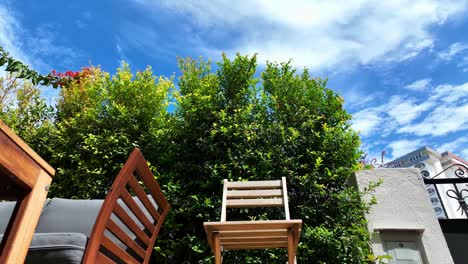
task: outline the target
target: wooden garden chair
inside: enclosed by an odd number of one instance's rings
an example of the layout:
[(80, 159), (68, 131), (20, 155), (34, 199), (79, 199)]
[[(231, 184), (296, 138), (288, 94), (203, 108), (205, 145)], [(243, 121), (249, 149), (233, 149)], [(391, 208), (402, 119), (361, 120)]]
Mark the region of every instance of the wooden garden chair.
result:
[[(220, 222), (205, 222), (204, 227), (207, 234), (209, 244), (215, 256), (215, 263), (218, 264), (222, 263), (222, 257), (221, 252), (224, 250), (241, 250), (275, 248), (287, 248), (288, 252), (288, 264), (296, 263), (295, 259), (302, 225), (302, 220), (290, 220), (286, 182), (285, 176), (281, 180), (263, 181), (229, 182), (224, 178), (223, 196)], [(285, 216), (285, 220), (232, 221), (226, 221), (226, 216), (227, 208), (256, 208), (259, 207), (284, 207)]]
[[(148, 263), (156, 240), (161, 227), (168, 212), (170, 205), (164, 196), (157, 181), (155, 179), (146, 162), (140, 150), (136, 148), (132, 153), (119, 173), (110, 190), (104, 202), (100, 211), (88, 242), (83, 260), (85, 264), (104, 263)], [(122, 243), (115, 243), (115, 239), (112, 239), (105, 234), (111, 234), (119, 239)], [(125, 228), (115, 222), (112, 216), (116, 217), (124, 224)], [(143, 206), (137, 204), (132, 196), (135, 195)], [(123, 208), (121, 201), (130, 209), (131, 213), (127, 210)], [(135, 221), (135, 217), (143, 224), (143, 228)], [(142, 185), (146, 187), (150, 194), (148, 197)], [(149, 196), (156, 202), (157, 206), (155, 207)], [(129, 254), (128, 248), (135, 253)], [(143, 210), (147, 210), (146, 214)]]

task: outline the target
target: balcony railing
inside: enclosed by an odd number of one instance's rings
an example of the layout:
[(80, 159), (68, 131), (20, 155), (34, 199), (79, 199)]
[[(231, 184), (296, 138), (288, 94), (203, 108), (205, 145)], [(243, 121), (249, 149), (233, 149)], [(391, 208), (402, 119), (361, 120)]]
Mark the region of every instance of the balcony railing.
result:
[(439, 218), (446, 219), (468, 219), (468, 166), (456, 163), (458, 164), (452, 164), (434, 176), (432, 177), (424, 177), (428, 175), (422, 175), (436, 214)]

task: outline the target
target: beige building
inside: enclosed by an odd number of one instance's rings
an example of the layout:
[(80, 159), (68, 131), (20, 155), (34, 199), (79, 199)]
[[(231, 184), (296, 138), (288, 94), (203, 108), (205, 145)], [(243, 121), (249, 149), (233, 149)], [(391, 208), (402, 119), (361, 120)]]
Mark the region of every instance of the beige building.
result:
[(372, 211), (366, 216), (369, 222), (368, 226), (372, 234), (372, 248), (375, 255), (390, 254), (393, 258), (389, 263), (406, 264), (434, 264), (452, 263), (463, 264), (468, 263), (468, 251), (466, 247), (468, 240), (468, 163), (461, 158), (449, 152), (439, 153), (427, 146), (409, 153), (386, 164), (385, 168), (356, 172), (351, 179), (352, 184), (362, 191), (370, 183), (382, 179), (384, 183), (376, 189), (375, 194), (378, 204), (373, 206)]

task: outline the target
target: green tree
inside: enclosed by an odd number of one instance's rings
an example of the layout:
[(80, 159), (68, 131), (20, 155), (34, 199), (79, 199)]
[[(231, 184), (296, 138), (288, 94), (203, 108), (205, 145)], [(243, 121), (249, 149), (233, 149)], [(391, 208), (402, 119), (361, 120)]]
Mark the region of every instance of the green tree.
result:
[(14, 74), (7, 74), (4, 77), (0, 77), (0, 119), (4, 122), (24, 140), (29, 144), (35, 147), (37, 151), (45, 150), (48, 132), (52, 126), (51, 119), (53, 112), (53, 108), (47, 105), (44, 98), (42, 98), (39, 88), (27, 80), (21, 80)]
[(54, 127), (50, 132), (49, 150), (46, 154), (48, 160), (57, 170), (53, 185), (50, 190), (50, 196), (55, 196), (73, 198), (104, 198), (115, 177), (131, 151), (135, 147), (140, 147), (144, 153), (147, 145), (152, 140), (151, 131), (161, 126), (167, 115), (167, 105), (168, 93), (172, 86), (172, 80), (161, 77), (155, 77), (150, 68), (132, 75), (128, 65), (124, 64), (113, 77), (98, 68), (91, 67), (87, 69), (85, 74), (71, 80), (62, 87), (58, 101)]
[[(343, 108), (343, 99), (327, 87), (326, 80), (311, 77), (307, 69), (297, 72), (290, 63), (268, 63), (261, 72), (257, 72), (256, 56), (237, 56), (232, 60), (225, 57), (212, 70), (210, 61), (187, 59), (178, 60), (181, 74), (176, 90), (171, 78), (155, 77), (150, 69), (133, 74), (126, 64), (113, 76), (97, 68), (91, 67), (63, 81), (59, 79), (61, 89), (54, 116), (50, 117), (43, 101), (25, 100), (27, 106), (6, 107), (2, 100), (2, 114), (21, 134), (57, 171), (49, 196), (73, 198), (103, 198), (123, 163), (134, 146), (139, 146), (150, 163), (172, 206), (155, 249), (154, 263), (212, 263), (212, 258), (203, 228), (203, 221), (219, 221), (223, 179), (236, 180), (267, 180), (287, 177), (291, 213), (291, 217), (303, 219), (304, 223), (298, 255), (298, 263), (364, 263), (369, 252), (369, 237), (364, 216), (370, 205), (361, 202), (359, 192), (346, 187), (346, 178), (359, 167), (359, 138), (349, 125), (350, 116)], [(226, 252), (223, 263), (286, 263), (285, 250)], [(283, 218), (282, 212), (277, 210), (251, 210), (229, 210), (229, 219), (244, 219), (250, 215), (260, 218)], [(43, 131), (39, 138), (34, 131)]]
[[(360, 155), (358, 150), (359, 140), (357, 135), (350, 127), (349, 121), (351, 117), (343, 108), (343, 99), (326, 87), (326, 81), (311, 77), (306, 69), (299, 75), (289, 63), (278, 64), (268, 63), (259, 80), (255, 77), (257, 66), (256, 57), (238, 56), (233, 61), (224, 56), (216, 71), (212, 70), (208, 61), (188, 59), (179, 61), (182, 75), (179, 81), (179, 92), (176, 96), (177, 107), (171, 124), (172, 138), (171, 158), (158, 163), (161, 174), (169, 189), (169, 199), (173, 205), (164, 236), (159, 240), (157, 249), (161, 262), (182, 263), (211, 262), (211, 257), (202, 224), (205, 220), (219, 220), (223, 179), (236, 180), (255, 180), (278, 179), (282, 176), (287, 176), (292, 217), (304, 219), (304, 224), (298, 261), (304, 263), (361, 263), (368, 252), (368, 235), (363, 214), (368, 206), (361, 203), (356, 192), (345, 187), (345, 182), (351, 171), (357, 168)], [(274, 251), (228, 252), (224, 258), (224, 263), (284, 263), (285, 252)], [(282, 217), (276, 212), (250, 211), (249, 213)], [(246, 217), (247, 212), (229, 212), (232, 218)]]

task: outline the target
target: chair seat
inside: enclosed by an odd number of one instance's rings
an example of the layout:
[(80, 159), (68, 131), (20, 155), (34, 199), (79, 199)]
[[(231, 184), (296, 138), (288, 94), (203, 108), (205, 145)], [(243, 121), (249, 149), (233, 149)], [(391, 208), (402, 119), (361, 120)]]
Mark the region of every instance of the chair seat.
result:
[[(25, 262), (27, 264), (80, 264), (83, 258), (87, 242), (87, 236), (79, 233), (35, 233), (32, 239)], [(0, 234), (0, 241), (2, 237)]]
[(252, 249), (275, 248), (288, 248), (288, 233), (290, 229), (295, 235), (293, 236), (297, 238), (293, 246), (297, 247), (298, 240), (302, 224), (302, 220), (267, 220), (265, 221), (239, 221), (217, 222), (205, 222), (204, 225), (205, 230), (208, 236), (208, 240), (211, 248), (214, 252), (213, 236), (216, 232), (219, 236), (220, 244), (225, 250), (236, 249)]

